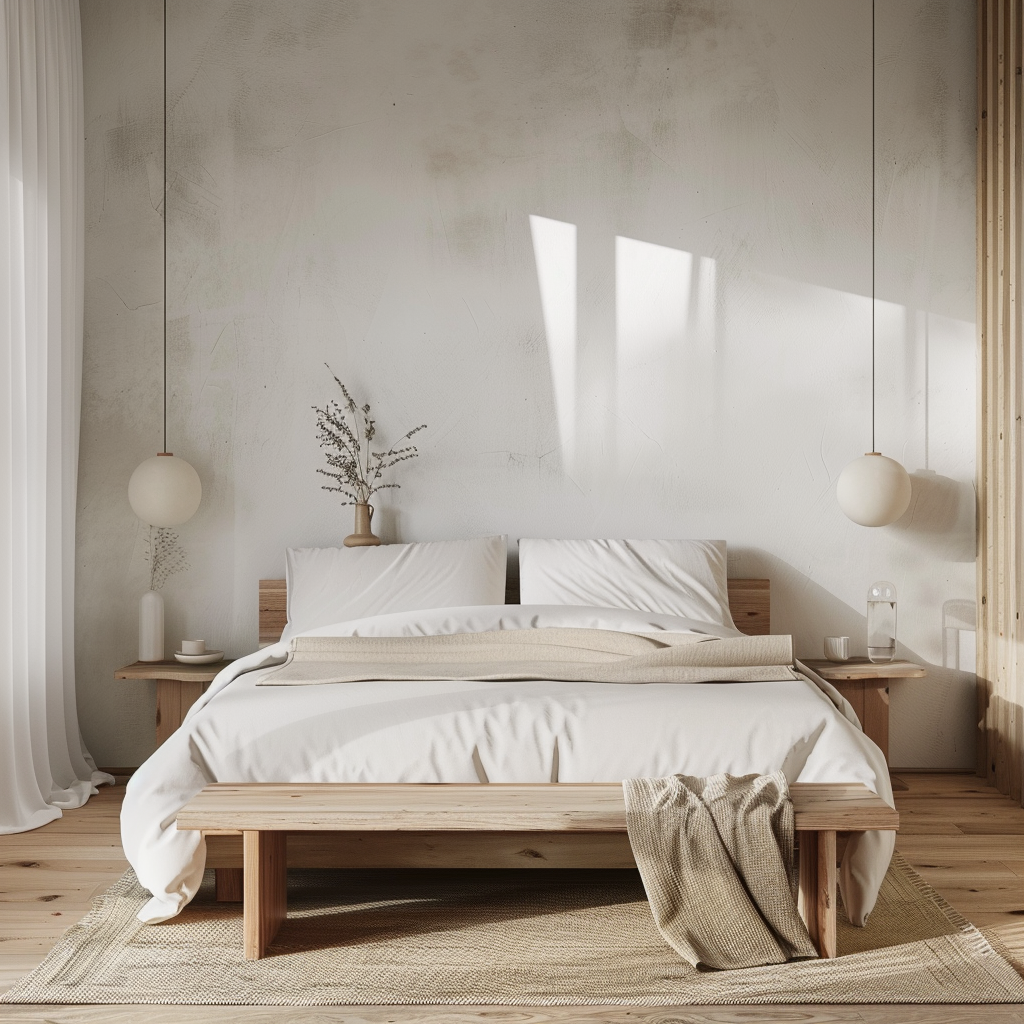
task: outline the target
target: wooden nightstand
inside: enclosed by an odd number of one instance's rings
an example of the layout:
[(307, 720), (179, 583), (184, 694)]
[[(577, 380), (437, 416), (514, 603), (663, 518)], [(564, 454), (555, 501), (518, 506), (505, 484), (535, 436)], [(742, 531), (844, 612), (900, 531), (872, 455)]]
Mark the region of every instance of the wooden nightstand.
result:
[(215, 677), (232, 659), (226, 659), (219, 662), (207, 665), (188, 665), (175, 660), (156, 662), (137, 662), (120, 668), (114, 672), (114, 680), (157, 680), (156, 745), (161, 745), (180, 725), (185, 715)]
[(862, 724), (865, 734), (880, 747), (888, 764), (889, 746), (889, 684), (892, 679), (925, 677), (926, 673), (923, 667), (912, 662), (895, 660), (887, 663), (871, 663), (865, 658), (853, 658), (847, 662), (841, 663), (824, 660), (801, 659), (803, 663), (830, 682), (852, 705)]

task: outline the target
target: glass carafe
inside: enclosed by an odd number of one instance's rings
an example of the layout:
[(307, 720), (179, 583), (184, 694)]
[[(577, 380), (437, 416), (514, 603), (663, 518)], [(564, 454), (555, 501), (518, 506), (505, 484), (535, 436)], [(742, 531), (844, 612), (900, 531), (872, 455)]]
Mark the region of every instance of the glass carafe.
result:
[(895, 585), (880, 580), (869, 587), (867, 598), (867, 648), (869, 660), (873, 663), (891, 662), (895, 658), (896, 646), (897, 595)]

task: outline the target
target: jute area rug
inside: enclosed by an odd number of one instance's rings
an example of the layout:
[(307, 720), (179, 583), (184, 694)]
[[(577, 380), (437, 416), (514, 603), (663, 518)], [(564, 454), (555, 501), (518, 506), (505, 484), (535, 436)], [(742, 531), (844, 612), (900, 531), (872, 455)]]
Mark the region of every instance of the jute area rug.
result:
[(213, 901), (211, 872), (203, 892), (179, 918), (158, 927), (141, 925), (134, 916), (147, 897), (130, 871), (99, 899), (91, 912), (67, 932), (42, 965), (11, 989), (4, 1001), (31, 1003), (120, 1003), (308, 1005), (384, 1004), (651, 1005), (791, 1003), (988, 1003), (1024, 1001), (1024, 981), (1012, 964), (896, 856), (867, 929), (840, 923), (838, 959), (723, 972), (698, 972), (681, 959), (659, 936), (636, 871), (461, 871), (291, 872), (289, 918), (265, 961), (243, 961), (240, 906)]

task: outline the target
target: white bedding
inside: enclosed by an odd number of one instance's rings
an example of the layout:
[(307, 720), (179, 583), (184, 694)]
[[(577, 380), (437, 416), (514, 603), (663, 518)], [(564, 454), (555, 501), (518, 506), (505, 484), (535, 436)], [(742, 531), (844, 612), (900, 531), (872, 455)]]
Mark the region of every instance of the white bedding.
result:
[[(892, 803), (888, 774), (882, 752), (860, 731), (850, 708), (832, 691), (841, 709), (812, 681), (635, 685), (580, 682), (379, 681), (292, 687), (257, 686), (260, 670), (282, 663), (286, 646), (279, 643), (233, 663), (222, 672), (179, 729), (131, 778), (122, 810), (122, 838), (127, 858), (153, 897), (138, 916), (150, 924), (174, 917), (197, 893), (205, 863), (205, 845), (198, 833), (175, 829), (175, 813), (209, 782), (615, 782), (634, 777), (785, 772), (790, 782), (861, 782)], [(544, 606), (479, 606), (377, 616), (310, 631), (312, 635), (416, 635), (541, 627), (604, 628), (632, 632), (673, 631), (739, 636), (735, 631), (665, 615), (623, 610)], [(851, 839), (839, 878), (854, 923), (862, 923), (872, 908), (893, 849), (893, 833), (863, 833)]]

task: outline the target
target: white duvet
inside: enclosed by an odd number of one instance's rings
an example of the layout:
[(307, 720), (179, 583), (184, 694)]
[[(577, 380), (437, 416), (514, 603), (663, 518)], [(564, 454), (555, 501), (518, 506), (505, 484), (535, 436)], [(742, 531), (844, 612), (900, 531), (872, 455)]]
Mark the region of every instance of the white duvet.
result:
[[(176, 916), (198, 891), (205, 863), (205, 844), (198, 832), (176, 830), (175, 814), (210, 782), (619, 782), (624, 778), (784, 772), (790, 782), (861, 782), (892, 804), (888, 773), (882, 752), (862, 733), (848, 704), (822, 680), (647, 685), (576, 682), (381, 681), (276, 687), (256, 685), (262, 670), (283, 663), (285, 643), (263, 649), (226, 667), (176, 731), (130, 779), (121, 815), (123, 846), (141, 884), (153, 894), (138, 918), (152, 924)], [(402, 636), (542, 627), (596, 628), (638, 632), (663, 630), (739, 636), (733, 631), (672, 616), (631, 611), (555, 606), (480, 606), (382, 615), (321, 628), (308, 635)], [(868, 832), (851, 837), (840, 875), (845, 904), (854, 923), (863, 923), (872, 908), (894, 848), (893, 832)]]

